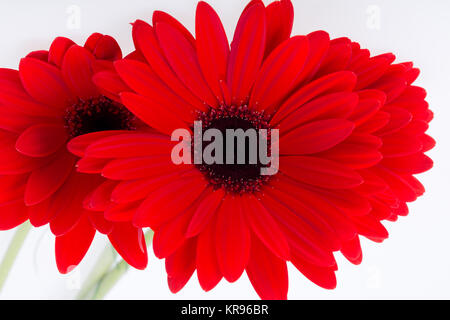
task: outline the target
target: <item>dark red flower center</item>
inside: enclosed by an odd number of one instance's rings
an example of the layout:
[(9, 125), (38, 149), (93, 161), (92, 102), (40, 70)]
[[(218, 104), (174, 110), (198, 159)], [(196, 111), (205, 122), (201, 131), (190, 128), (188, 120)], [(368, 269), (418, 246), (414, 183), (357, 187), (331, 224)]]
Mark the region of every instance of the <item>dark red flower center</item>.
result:
[(70, 107), (66, 109), (65, 118), (65, 126), (70, 137), (74, 137), (85, 134), (94, 132), (110, 130), (134, 130), (135, 120), (136, 120), (135, 116), (131, 113), (121, 104), (103, 96), (87, 100), (80, 100)]
[[(257, 149), (259, 153), (259, 143), (265, 143), (269, 154), (270, 154), (270, 132), (269, 121), (263, 112), (251, 110), (246, 106), (234, 107), (223, 106), (217, 109), (212, 108), (208, 111), (199, 114), (198, 120), (202, 122), (202, 128), (204, 133), (209, 129), (215, 129), (219, 130), (224, 138), (223, 145), (223, 164), (214, 163), (212, 164), (196, 164), (197, 168), (203, 173), (214, 188), (224, 188), (226, 191), (239, 194), (256, 192), (260, 190), (261, 186), (269, 180), (269, 176), (265, 175), (261, 175), (261, 168), (267, 167), (267, 164), (262, 164), (258, 156), (256, 163), (250, 161), (250, 152), (252, 152), (250, 145), (250, 139), (245, 139), (245, 163), (238, 163), (239, 152), (243, 150), (238, 150), (237, 143), (234, 143), (234, 149), (230, 159), (234, 154), (234, 160), (232, 164), (226, 163), (227, 155), (230, 151), (230, 146), (229, 141), (226, 141), (227, 133), (227, 129), (237, 130), (241, 129), (245, 132), (249, 129), (254, 129), (256, 133), (261, 129), (267, 130), (268, 135), (264, 137), (257, 135)], [(203, 142), (203, 151), (214, 141), (209, 142)]]

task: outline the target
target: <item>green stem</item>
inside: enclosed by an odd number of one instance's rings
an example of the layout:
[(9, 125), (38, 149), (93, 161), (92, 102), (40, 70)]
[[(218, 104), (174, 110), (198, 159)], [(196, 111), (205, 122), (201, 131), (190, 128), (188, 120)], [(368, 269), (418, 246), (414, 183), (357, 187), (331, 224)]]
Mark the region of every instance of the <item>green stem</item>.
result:
[[(95, 300), (102, 300), (110, 291), (115, 285), (125, 274), (129, 268), (129, 265), (123, 260), (117, 263), (113, 269), (106, 273), (98, 283), (97, 287), (92, 297)], [(145, 238), (147, 245), (153, 237), (153, 231), (149, 230), (145, 233)]]
[(21, 248), (31, 228), (31, 225), (29, 221), (27, 221), (20, 226), (19, 226), (16, 232), (13, 237), (0, 265), (0, 292), (4, 285), (10, 271)]
[(129, 269), (129, 265), (123, 260), (121, 262), (117, 263), (115, 267), (110, 271), (104, 275), (104, 276), (100, 281), (93, 295), (92, 299), (97, 300), (102, 300)]
[(76, 299), (80, 300), (89, 299), (92, 292), (98, 283), (106, 273), (110, 270), (117, 258), (117, 254), (113, 247), (109, 243), (100, 255), (100, 256), (88, 277), (85, 281), (82, 288), (78, 294)]

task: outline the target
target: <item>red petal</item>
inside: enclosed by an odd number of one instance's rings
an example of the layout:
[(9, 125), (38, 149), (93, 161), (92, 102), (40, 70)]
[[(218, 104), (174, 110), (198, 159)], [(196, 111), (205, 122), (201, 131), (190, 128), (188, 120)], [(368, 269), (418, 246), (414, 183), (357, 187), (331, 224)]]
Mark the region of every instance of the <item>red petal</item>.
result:
[(109, 234), (113, 229), (114, 224), (111, 222), (106, 220), (103, 213), (93, 212), (91, 212), (88, 216), (91, 223), (95, 228), (95, 229), (103, 234)]
[[(278, 221), (287, 240), (288, 240), (291, 252), (295, 251), (302, 255), (307, 260), (318, 265), (325, 266), (331, 266), (336, 263), (331, 253), (334, 246), (333, 242), (337, 240), (331, 239), (330, 235), (334, 236), (333, 231), (321, 218), (317, 216), (307, 208), (298, 203), (298, 206), (292, 202), (292, 198), (281, 192), (268, 190), (269, 195), (265, 195), (262, 200), (264, 205)], [(277, 196), (281, 194), (282, 198)], [(306, 211), (306, 216), (303, 215)]]
[(305, 83), (310, 81), (318, 70), (328, 51), (330, 44), (330, 39), (328, 34), (324, 31), (316, 31), (307, 35), (308, 40), (309, 44), (309, 51), (305, 66), (300, 76), (298, 81)]
[(361, 176), (353, 170), (332, 161), (320, 158), (299, 156), (280, 157), (280, 170), (296, 180), (320, 187), (332, 189), (345, 189), (358, 186), (363, 183)]
[(130, 111), (146, 123), (151, 127), (165, 134), (171, 135), (174, 130), (181, 128), (189, 130), (189, 128), (186, 123), (181, 120), (177, 115), (168, 110), (153, 99), (148, 98), (135, 94), (127, 92), (123, 92), (120, 96), (123, 103)]
[(351, 69), (356, 73), (358, 77), (358, 81), (355, 89), (359, 90), (368, 86), (374, 82), (382, 76), (386, 71), (389, 66), (395, 58), (391, 53), (389, 56), (383, 55), (370, 58), (362, 67), (356, 68)]
[(177, 94), (190, 104), (194, 106), (199, 110), (206, 110), (205, 106), (201, 100), (194, 96), (192, 92), (186, 88), (173, 72), (163, 55), (155, 35), (153, 28), (149, 25), (141, 20), (137, 20), (133, 25), (133, 38), (136, 48), (141, 51), (149, 64), (158, 76)]
[(182, 34), (170, 25), (165, 23), (158, 23), (155, 28), (156, 33), (160, 44), (170, 65), (177, 75), (178, 77), (194, 94), (208, 105), (213, 107), (217, 106), (217, 101), (211, 92), (203, 77), (196, 54), (195, 47), (190, 44)]
[(103, 168), (102, 173), (103, 176), (113, 180), (131, 180), (149, 177), (156, 177), (168, 174), (168, 173), (185, 169), (184, 167), (179, 167), (172, 163), (169, 156), (165, 155), (166, 156), (155, 156), (141, 157), (126, 159), (120, 159), (111, 161)]
[(182, 23), (181, 23), (173, 17), (165, 12), (156, 10), (153, 13), (152, 19), (153, 25), (154, 26), (158, 25), (156, 24), (164, 23), (169, 25), (180, 33), (181, 33), (184, 38), (189, 42), (191, 46), (195, 47), (196, 46), (196, 42), (194, 38), (190, 32), (184, 27)]
[(211, 219), (215, 215), (219, 208), (225, 196), (225, 192), (221, 189), (214, 190), (216, 191), (211, 190), (206, 196), (199, 204), (193, 216), (188, 228), (186, 232), (186, 237), (192, 237), (198, 235), (209, 223)]
[(137, 180), (129, 180), (120, 182), (113, 191), (111, 195), (111, 200), (116, 203), (126, 203), (143, 199), (150, 193), (165, 185), (180, 179), (183, 172), (177, 172), (173, 173), (168, 173), (164, 175), (159, 175), (155, 177), (151, 178), (145, 178)]
[(309, 48), (308, 39), (304, 36), (296, 36), (286, 41), (275, 49), (264, 62), (257, 76), (257, 79), (254, 85), (250, 101), (250, 106), (259, 110), (266, 110), (270, 114), (273, 109), (287, 96), (298, 83), (300, 75), (304, 67)]
[(294, 128), (311, 121), (339, 118), (343, 119), (348, 117), (356, 107), (358, 103), (358, 97), (356, 93), (341, 92), (321, 96), (299, 107), (286, 118), (280, 122), (280, 127), (283, 131), (282, 134), (288, 132)]
[(378, 150), (381, 144), (381, 139), (376, 138), (375, 136), (359, 134), (352, 134), (347, 140), (331, 149), (321, 153), (320, 156), (345, 165), (353, 169), (359, 169), (371, 167), (381, 161), (382, 157), (381, 153)]
[(383, 137), (383, 145), (380, 150), (384, 157), (397, 157), (411, 155), (416, 153), (422, 150), (422, 145), (419, 139), (413, 136), (409, 136), (404, 134), (399, 133), (395, 133), (390, 135)]
[(330, 41), (330, 45), (327, 53), (321, 64), (320, 68), (315, 76), (317, 78), (324, 76), (328, 74), (342, 70), (347, 67), (352, 56), (352, 50), (351, 41), (346, 38), (340, 38), (338, 39), (334, 39)]
[(279, 226), (272, 216), (256, 197), (250, 195), (242, 197), (243, 212), (252, 230), (264, 244), (269, 249), (279, 258), (285, 260), (289, 259), (290, 252), (288, 243)]
[(108, 162), (109, 161), (104, 159), (86, 158), (82, 158), (76, 163), (75, 168), (76, 166), (76, 171), (82, 173), (101, 173)]
[(3, 106), (3, 110), (8, 112), (15, 116), (18, 113), (24, 116), (31, 116), (36, 118), (35, 122), (39, 122), (38, 117), (48, 117), (54, 119), (59, 119), (62, 113), (52, 108), (32, 100), (28, 95), (24, 96), (20, 93), (13, 93), (7, 85), (3, 85), (5, 86), (0, 86), (0, 102)]
[(353, 191), (353, 189), (331, 190), (322, 189), (322, 188), (311, 187), (310, 189), (315, 192), (316, 192), (325, 198), (336, 207), (344, 212), (350, 216), (360, 216), (368, 214), (371, 210), (371, 206), (366, 196)]
[(215, 243), (216, 245), (217, 260), (223, 275), (229, 282), (233, 282), (239, 279), (243, 272), (247, 264), (250, 254), (250, 233), (242, 211), (242, 206), (238, 198), (230, 196), (225, 198), (217, 214)]
[(136, 213), (133, 221), (135, 225), (143, 227), (148, 226), (152, 228), (157, 227), (182, 213), (195, 202), (207, 186), (202, 176), (194, 176), (194, 178), (181, 180), (167, 185), (150, 194), (146, 200), (141, 205)]
[(398, 173), (409, 174), (416, 174), (421, 173), (427, 171), (433, 167), (433, 162), (430, 158), (425, 155), (421, 153), (416, 154), (402, 157), (386, 158), (381, 162), (381, 164)]
[(161, 106), (175, 114), (182, 119), (190, 123), (194, 121), (194, 108), (172, 92), (146, 64), (138, 61), (128, 60), (119, 60), (114, 65), (122, 80), (135, 91), (139, 94), (149, 98), (157, 104), (160, 104)]
[(222, 91), (220, 81), (226, 80), (227, 66), (228, 58), (230, 51), (227, 37), (224, 29), (219, 17), (212, 7), (205, 2), (201, 1), (197, 5), (196, 20), (197, 54), (200, 65), (206, 80), (218, 100), (222, 100)]
[(362, 235), (368, 238), (373, 241), (380, 242), (388, 238), (388, 233), (384, 226), (380, 223), (377, 219), (370, 215), (365, 215), (367, 216), (352, 217), (353, 222), (354, 221), (360, 235)]
[(85, 197), (93, 188), (93, 184), (97, 181), (95, 177), (80, 174), (73, 172), (60, 189), (52, 196), (50, 204), (49, 211), (53, 211), (52, 218), (50, 222), (50, 228), (53, 234), (57, 236), (65, 234), (71, 230), (76, 224), (84, 213), (88, 213), (83, 208), (82, 202)]
[(215, 241), (216, 237), (216, 219), (214, 218), (207, 227), (205, 227), (198, 237), (197, 243), (196, 262), (198, 280), (203, 290), (207, 291), (211, 290), (219, 283), (222, 278), (222, 274), (217, 260), (216, 251), (216, 245)]
[(50, 47), (49, 52), (48, 60), (49, 62), (54, 64), (59, 67), (61, 67), (64, 57), (68, 49), (73, 45), (75, 45), (75, 43), (71, 40), (67, 38), (63, 37), (57, 37), (52, 43)]
[(119, 182), (107, 180), (98, 186), (90, 195), (84, 202), (84, 207), (89, 210), (98, 211), (102, 211), (107, 208), (111, 201), (111, 193), (118, 183)]
[(23, 85), (27, 91), (33, 98), (42, 103), (56, 108), (57, 109), (62, 109), (71, 104), (74, 100), (74, 98), (64, 81), (60, 70), (49, 64), (33, 58), (25, 58), (20, 61), (19, 69), (20, 75)]
[(121, 79), (116, 72), (108, 71), (102, 71), (95, 74), (92, 79), (94, 83), (102, 93), (109, 98), (115, 101), (120, 102), (120, 93), (126, 91), (130, 91), (130, 89)]
[(40, 60), (44, 62), (48, 62), (48, 54), (49, 52), (45, 50), (36, 50), (38, 51), (33, 51), (26, 55), (26, 58), (32, 58)]
[(229, 59), (228, 70), (228, 77), (227, 82), (231, 91), (233, 104), (237, 105), (241, 105), (248, 101), (250, 90), (256, 79), (260, 66), (262, 62), (265, 50), (266, 34), (266, 22), (264, 5), (261, 2), (252, 6), (247, 10), (244, 11), (239, 20), (231, 47), (231, 51)]
[[(54, 212), (53, 210), (49, 210), (50, 204), (52, 199), (47, 199), (47, 200), (40, 203), (36, 205), (29, 207), (28, 211), (30, 223), (35, 227), (40, 227), (49, 223), (53, 217), (54, 216)], [(22, 202), (23, 204), (23, 199)]]
[(166, 269), (168, 276), (168, 280), (169, 288), (172, 293), (176, 293), (182, 289), (190, 279), (192, 275), (195, 270), (196, 264), (196, 239), (192, 237), (192, 239), (188, 241), (172, 255), (166, 259)]
[(84, 46), (87, 49), (98, 59), (107, 60), (111, 60), (113, 61), (122, 58), (122, 53), (120, 47), (115, 39), (110, 36), (97, 33), (93, 33), (87, 40)]
[(38, 124), (30, 127), (21, 134), (16, 142), (16, 150), (23, 154), (32, 157), (45, 157), (54, 153), (64, 145), (68, 137), (65, 128), (60, 124)]
[(319, 267), (309, 263), (297, 255), (293, 255), (292, 262), (297, 269), (306, 277), (317, 285), (325, 289), (335, 289), (337, 284), (335, 273), (333, 267)]
[(390, 118), (390, 114), (386, 112), (380, 111), (379, 111), (368, 120), (363, 123), (354, 130), (363, 133), (372, 133), (380, 129), (385, 126), (389, 122)]
[(265, 56), (267, 56), (280, 44), (286, 40), (290, 37), (293, 25), (294, 15), (294, 9), (292, 4), (290, 0), (283, 0), (270, 3), (266, 8), (267, 30), (267, 34)]
[(141, 229), (133, 227), (130, 223), (115, 223), (112, 232), (107, 235), (111, 243), (116, 250), (127, 263), (136, 268), (142, 270), (146, 268), (148, 261), (147, 248), (143, 231)]
[(306, 103), (314, 98), (327, 93), (332, 93), (342, 91), (348, 92), (352, 91), (356, 82), (356, 77), (352, 72), (342, 71), (318, 79), (306, 85), (293, 94), (278, 110), (271, 120), (271, 124), (275, 125), (285, 118), (291, 113)]
[(257, 237), (253, 236), (252, 241), (251, 254), (249, 263), (246, 269), (247, 274), (255, 290), (262, 300), (287, 300), (288, 284), (288, 275), (286, 263), (284, 260), (277, 257), (260, 242)]
[(83, 217), (73, 229), (68, 233), (62, 236), (56, 237), (55, 248), (56, 261), (59, 272), (64, 274), (73, 270), (81, 261), (87, 252), (95, 235), (95, 230), (92, 226), (87, 217)]
[(28, 180), (25, 192), (24, 198), (26, 205), (34, 205), (44, 200), (49, 197), (61, 187), (73, 169), (75, 161), (74, 156), (63, 150), (56, 158), (44, 166), (32, 172)]
[[(278, 184), (279, 192), (275, 190), (273, 192), (267, 191), (271, 194), (278, 194), (275, 198), (280, 201), (284, 200), (285, 205), (293, 209), (299, 216), (310, 224), (316, 230), (320, 232), (322, 236), (326, 236), (328, 240), (322, 240), (323, 243), (329, 242), (333, 249), (340, 246), (339, 240), (346, 241), (354, 237), (356, 233), (356, 231), (351, 221), (346, 214), (336, 208), (328, 199), (306, 189), (302, 185), (292, 181), (282, 178)], [(287, 195), (278, 195), (281, 192)]]
[(312, 122), (293, 130), (280, 138), (280, 155), (294, 155), (311, 154), (323, 151), (332, 148), (346, 139), (352, 132), (354, 128), (354, 124), (349, 121), (341, 119), (331, 119), (327, 120), (324, 120)]
[(381, 129), (376, 132), (377, 135), (382, 136), (390, 134), (397, 132), (408, 125), (412, 121), (413, 117), (410, 112), (402, 108), (398, 108), (390, 105), (385, 105), (383, 111), (390, 113), (390, 120), (388, 124)]
[(22, 199), (18, 199), (20, 200), (16, 200), (0, 203), (0, 230), (9, 230), (14, 228), (18, 226), (24, 222), (28, 219), (28, 208), (24, 204)]
[(5, 175), (0, 177), (0, 203), (6, 202), (11, 200), (15, 200), (23, 197), (23, 192), (24, 192), (27, 175)]
[(104, 215), (107, 220), (115, 222), (128, 222), (132, 220), (140, 204), (140, 202), (128, 202), (130, 203), (116, 204), (112, 203), (104, 212)]
[(170, 153), (174, 144), (167, 136), (158, 134), (148, 133), (128, 133), (124, 134), (119, 134), (106, 137), (98, 140), (89, 145), (85, 152), (85, 157), (102, 158), (126, 158), (155, 155), (165, 155)]
[(156, 257), (161, 259), (169, 256), (175, 252), (186, 240), (185, 234), (190, 221), (194, 212), (192, 207), (185, 212), (164, 224), (158, 228), (153, 239), (153, 249)]
[(49, 160), (48, 158), (38, 159), (25, 156), (20, 153), (16, 151), (15, 144), (17, 139), (17, 135), (4, 131), (0, 131), (0, 148), (2, 156), (0, 158), (0, 174), (20, 174), (29, 172), (38, 168), (46, 164)]
[(378, 165), (372, 169), (377, 175), (385, 181), (396, 195), (402, 200), (408, 202), (416, 201), (417, 197), (415, 190), (407, 181), (397, 174), (393, 172), (385, 167)]
[(75, 95), (81, 99), (86, 100), (98, 96), (99, 92), (92, 79), (94, 73), (93, 68), (93, 64), (95, 60), (94, 56), (89, 51), (82, 47), (74, 45), (67, 50), (62, 65), (62, 74), (66, 83)]
[(102, 131), (89, 133), (84, 135), (78, 136), (70, 140), (67, 145), (67, 149), (75, 155), (79, 157), (83, 157), (85, 150), (88, 146), (94, 142), (113, 135), (119, 135), (125, 133), (129, 133), (129, 131), (122, 131), (118, 130), (114, 131)]
[(341, 249), (342, 254), (351, 262), (357, 265), (361, 263), (362, 259), (362, 252), (359, 239), (359, 236), (355, 236), (354, 239), (351, 240), (344, 243)]

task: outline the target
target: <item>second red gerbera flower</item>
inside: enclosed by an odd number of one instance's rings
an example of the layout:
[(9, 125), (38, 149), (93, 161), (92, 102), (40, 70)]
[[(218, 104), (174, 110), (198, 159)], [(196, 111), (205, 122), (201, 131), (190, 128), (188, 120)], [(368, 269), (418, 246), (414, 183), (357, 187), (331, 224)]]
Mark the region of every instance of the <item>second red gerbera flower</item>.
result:
[(55, 250), (58, 269), (63, 273), (68, 272), (80, 262), (86, 253), (97, 231), (106, 234), (116, 249), (129, 263), (137, 268), (145, 268), (147, 261), (146, 245), (141, 229), (132, 226), (130, 222), (112, 223), (104, 219), (103, 215), (88, 211), (83, 208), (83, 201), (87, 194), (105, 180), (101, 177), (77, 172), (75, 165), (77, 158), (66, 150), (66, 145), (69, 140), (85, 133), (96, 132), (99, 138), (134, 129), (138, 124), (134, 116), (120, 104), (102, 95), (92, 81), (93, 72), (112, 68), (112, 62), (122, 57), (120, 48), (114, 38), (94, 33), (82, 48), (67, 38), (56, 38), (48, 51), (32, 52), (20, 62), (19, 71), (8, 69), (0, 69), (0, 144), (1, 148), (0, 171), (2, 178), (0, 182), (0, 229), (4, 230), (13, 228), (29, 219), (34, 226), (38, 227), (48, 223), (56, 238)]

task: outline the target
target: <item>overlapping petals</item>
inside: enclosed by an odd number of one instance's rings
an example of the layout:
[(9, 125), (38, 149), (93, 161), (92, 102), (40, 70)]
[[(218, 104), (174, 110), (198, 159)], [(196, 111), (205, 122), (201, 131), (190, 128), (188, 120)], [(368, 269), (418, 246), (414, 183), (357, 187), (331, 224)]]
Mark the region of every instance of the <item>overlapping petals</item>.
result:
[[(0, 143), (1, 149), (0, 168), (2, 196), (1, 201), (0, 228), (4, 230), (13, 228), (29, 219), (36, 228), (48, 224), (56, 237), (55, 252), (57, 265), (60, 272), (67, 273), (80, 263), (87, 251), (97, 231), (107, 234), (117, 251), (132, 265), (138, 268), (144, 268), (147, 263), (146, 248), (141, 229), (134, 227), (130, 222), (114, 223), (105, 219), (103, 214), (89, 211), (83, 207), (83, 199), (106, 179), (78, 172), (75, 166), (77, 158), (67, 150), (66, 145), (71, 138), (67, 116), (68, 109), (75, 104), (101, 97), (101, 93), (92, 80), (94, 73), (113, 69), (113, 61), (122, 58), (122, 53), (117, 43), (113, 38), (99, 34), (93, 34), (87, 41), (84, 47), (79, 46), (67, 38), (56, 38), (48, 51), (39, 51), (31, 53), (20, 61), (19, 70), (0, 69)], [(117, 134), (115, 132), (106, 132), (100, 136)], [(72, 130), (79, 130), (75, 125)]]
[[(114, 63), (114, 68), (96, 73), (93, 79), (102, 91), (121, 102), (154, 131), (127, 133), (111, 136), (84, 135), (69, 142), (69, 149), (82, 159), (77, 163), (81, 171), (100, 174), (108, 179), (86, 198), (85, 207), (93, 212), (105, 212), (106, 219), (116, 222), (132, 222), (135, 227), (151, 227), (155, 232), (153, 248), (158, 258), (165, 258), (169, 287), (174, 292), (180, 291), (196, 270), (202, 289), (211, 290), (224, 278), (231, 282), (236, 281), (245, 271), (259, 296), (265, 299), (286, 299), (288, 289), (287, 260), (304, 275), (319, 286), (329, 289), (335, 288), (337, 266), (333, 253), (339, 250), (351, 263), (358, 264), (362, 261), (360, 235), (380, 243), (389, 236), (381, 221), (394, 220), (409, 213), (407, 204), (423, 194), (424, 188), (414, 176), (431, 168), (433, 162), (423, 153), (434, 147), (434, 140), (425, 133), (433, 115), (428, 106), (424, 89), (411, 85), (420, 73), (411, 63), (395, 63), (392, 53), (371, 57), (369, 52), (347, 38), (330, 39), (326, 32), (319, 31), (303, 36), (290, 37), (293, 18), (292, 5), (289, 0), (277, 1), (265, 7), (261, 0), (252, 0), (242, 13), (230, 47), (219, 17), (208, 4), (200, 1), (197, 11), (195, 39), (176, 19), (162, 13), (155, 13), (152, 26), (138, 19), (133, 25), (133, 38), (136, 50), (132, 56)], [(266, 115), (271, 128), (280, 129), (280, 171), (257, 192), (237, 194), (213, 187), (207, 177), (194, 165), (174, 165), (169, 154), (174, 144), (169, 138), (174, 129), (183, 128), (190, 130), (198, 112), (243, 106)], [(57, 87), (58, 96), (64, 96), (65, 91)], [(36, 95), (40, 102), (48, 97)]]

